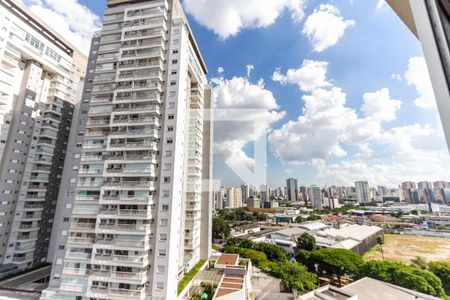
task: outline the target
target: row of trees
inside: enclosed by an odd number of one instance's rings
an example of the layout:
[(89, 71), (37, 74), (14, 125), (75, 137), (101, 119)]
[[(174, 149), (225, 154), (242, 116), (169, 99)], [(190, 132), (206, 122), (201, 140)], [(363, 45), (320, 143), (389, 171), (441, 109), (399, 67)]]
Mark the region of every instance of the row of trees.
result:
[[(450, 262), (435, 262), (427, 263), (420, 259), (416, 260), (410, 265), (394, 261), (364, 261), (361, 256), (351, 251), (342, 249), (332, 249), (330, 248), (317, 250), (314, 237), (306, 233), (298, 238), (296, 259), (307, 267), (310, 272), (316, 271), (318, 275), (330, 278), (336, 277), (339, 286), (345, 278), (356, 280), (365, 277), (369, 277), (427, 294), (443, 298), (444, 299), (450, 299), (447, 295), (450, 295)], [(382, 238), (378, 243), (382, 246)]]
[(238, 254), (243, 257), (251, 259), (253, 264), (265, 272), (275, 277), (280, 278), (285, 288), (289, 291), (303, 293), (313, 290), (318, 287), (317, 284), (317, 275), (308, 271), (305, 266), (296, 262), (290, 262), (290, 258), (284, 250), (284, 249), (277, 245), (265, 243), (255, 243), (250, 241), (231, 238), (224, 249), (225, 252)]
[(250, 211), (246, 208), (238, 208), (234, 209), (224, 209), (219, 211), (218, 213), (218, 217), (219, 217), (226, 221), (233, 222), (254, 221), (266, 221), (268, 217), (267, 214), (258, 212), (252, 212)]

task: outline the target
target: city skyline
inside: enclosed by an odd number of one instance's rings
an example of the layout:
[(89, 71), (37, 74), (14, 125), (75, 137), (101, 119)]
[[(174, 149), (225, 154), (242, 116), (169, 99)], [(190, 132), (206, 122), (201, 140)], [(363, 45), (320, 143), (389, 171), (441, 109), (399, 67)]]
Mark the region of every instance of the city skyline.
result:
[[(308, 184), (345, 183), (364, 180), (384, 185), (410, 180), (419, 181), (427, 178), (448, 180), (450, 176), (446, 170), (450, 165), (450, 160), (435, 105), (419, 41), (383, 1), (356, 2), (344, 0), (331, 4), (326, 1), (275, 1), (267, 7), (267, 14), (251, 7), (247, 15), (241, 14), (241, 7), (233, 1), (185, 1), (184, 7), (210, 70), (208, 77), (216, 89), (216, 108), (262, 108), (261, 118), (270, 122), (257, 129), (259, 135), (268, 130), (268, 184), (281, 185), (286, 177), (298, 177)], [(240, 123), (235, 126), (216, 124), (215, 177), (225, 184), (241, 184), (238, 176), (223, 162), (233, 157), (249, 165), (253, 152), (252, 141), (254, 137), (252, 126)], [(36, 14), (49, 17), (68, 16), (69, 12), (76, 12), (73, 18), (68, 18), (68, 29), (77, 41), (87, 40), (90, 28), (99, 30), (104, 1), (93, 1), (78, 0), (56, 5), (51, 1), (25, 0)], [(236, 15), (237, 20), (214, 14), (217, 7)], [(331, 126), (320, 115), (327, 115), (341, 126)], [(291, 41), (288, 48), (282, 45), (284, 40)], [(228, 56), (235, 51), (239, 51), (239, 56)], [(239, 134), (228, 129), (239, 128)], [(205, 16), (204, 9), (213, 12)], [(401, 43), (401, 48), (391, 47)], [(330, 33), (321, 37), (320, 32)], [(83, 18), (77, 17), (83, 11)], [(281, 42), (273, 43), (274, 38)], [(356, 85), (353, 78), (359, 79)]]

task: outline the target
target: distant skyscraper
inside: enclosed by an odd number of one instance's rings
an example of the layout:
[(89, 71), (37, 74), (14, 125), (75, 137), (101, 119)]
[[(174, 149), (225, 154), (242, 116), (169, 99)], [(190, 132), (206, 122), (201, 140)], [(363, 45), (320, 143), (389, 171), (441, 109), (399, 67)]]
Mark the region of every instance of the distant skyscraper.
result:
[(323, 200), (321, 188), (316, 186), (311, 186), (310, 191), (310, 196), (311, 206), (316, 209), (320, 210), (324, 207), (323, 206), (322, 200)]
[(410, 181), (406, 182), (403, 182), (402, 184), (402, 188), (404, 196), (406, 202), (411, 203), (416, 203), (414, 202), (413, 201), (411, 191), (413, 189), (417, 189), (417, 186), (415, 182), (411, 182)]
[(242, 207), (242, 193), (241, 188), (236, 187), (232, 187), (227, 189), (227, 208), (232, 209)]
[(287, 185), (287, 200), (292, 201), (297, 201), (298, 199), (298, 183), (297, 179), (291, 178), (289, 178), (288, 177), (286, 187)]
[(366, 203), (370, 201), (371, 200), (369, 197), (369, 186), (367, 181), (357, 181), (359, 182), (355, 182), (356, 195), (356, 199), (358, 203)]
[(449, 148), (450, 148), (450, 51), (449, 47), (450, 43), (450, 5), (448, 0), (386, 0), (389, 4), (408, 27), (421, 41), (428, 68), (433, 86), (434, 93)]
[(418, 182), (418, 188), (419, 200), (421, 203), (434, 202), (436, 202), (432, 200), (435, 200), (433, 189), (433, 186), (431, 182), (427, 182), (423, 181), (424, 182)]
[(65, 159), (73, 154), (73, 149), (68, 148), (69, 136), (77, 134), (73, 119), (80, 103), (87, 62), (87, 58), (64, 38), (32, 13), (20, 0), (1, 0), (0, 6), (0, 170), (0, 268), (23, 270), (45, 262), (51, 257), (54, 227), (58, 225), (56, 221), (57, 207), (64, 200), (57, 197), (60, 191), (68, 192), (61, 188), (61, 177), (64, 170), (75, 168)]
[(450, 204), (450, 188), (445, 188), (443, 189), (444, 195), (444, 200), (446, 204)]
[(249, 186), (247, 185), (241, 185), (242, 202), (242, 203), (246, 203), (247, 199), (250, 197), (250, 193)]

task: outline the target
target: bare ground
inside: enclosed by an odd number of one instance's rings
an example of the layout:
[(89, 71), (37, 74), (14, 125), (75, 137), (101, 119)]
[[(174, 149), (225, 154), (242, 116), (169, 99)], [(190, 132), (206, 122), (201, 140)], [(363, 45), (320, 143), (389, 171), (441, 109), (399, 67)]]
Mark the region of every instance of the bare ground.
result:
[[(383, 245), (384, 257), (386, 259), (398, 260), (404, 262), (408, 262), (415, 258), (420, 257), (427, 261), (450, 261), (450, 238), (429, 237), (406, 235), (387, 235), (385, 237), (385, 244)], [(377, 246), (365, 254), (364, 257), (369, 260), (380, 260), (383, 258), (379, 247)]]

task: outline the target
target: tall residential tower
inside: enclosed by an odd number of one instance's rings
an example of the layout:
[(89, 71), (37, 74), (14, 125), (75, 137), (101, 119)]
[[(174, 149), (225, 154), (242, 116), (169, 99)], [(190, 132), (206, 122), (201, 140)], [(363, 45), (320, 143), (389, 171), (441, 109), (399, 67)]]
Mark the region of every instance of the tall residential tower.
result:
[(0, 179), (0, 276), (46, 262), (49, 249), (52, 229), (55, 219), (55, 213), (68, 143), (75, 107), (80, 101), (87, 58), (61, 36), (56, 33), (41, 20), (31, 13), (19, 0), (1, 0), (0, 6)]
[(201, 259), (209, 258), (211, 237), (211, 188), (208, 180), (211, 174), (211, 106), (212, 92), (207, 85), (205, 65), (179, 1), (141, 0), (108, 0), (102, 31), (93, 38), (82, 105), (78, 117), (79, 127), (73, 141), (72, 164), (79, 165), (78, 174), (70, 170), (62, 176), (67, 188), (61, 196), (66, 202), (60, 209), (59, 227), (52, 230), (58, 237), (53, 258), (54, 264), (50, 286), (43, 294), (42, 299), (176, 299), (178, 280)]

